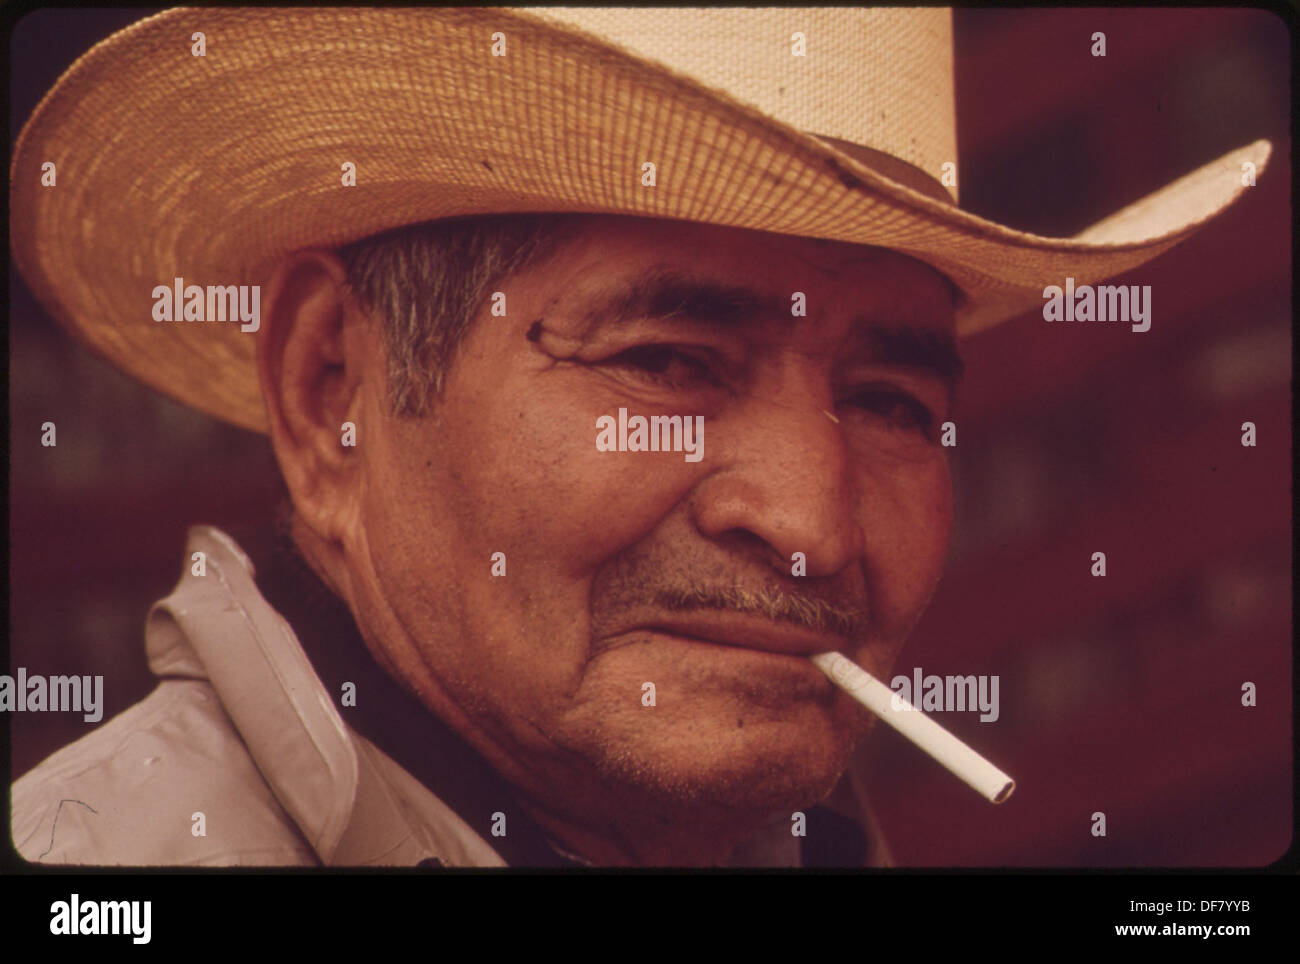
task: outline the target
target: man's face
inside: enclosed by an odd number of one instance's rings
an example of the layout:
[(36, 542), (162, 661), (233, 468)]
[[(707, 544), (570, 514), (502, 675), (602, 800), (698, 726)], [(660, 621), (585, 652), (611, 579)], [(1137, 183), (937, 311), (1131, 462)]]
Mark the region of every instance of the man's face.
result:
[[(366, 387), (360, 538), (345, 539), (367, 635), (420, 697), (518, 785), (559, 809), (596, 798), (777, 809), (810, 805), (832, 788), (869, 721), (866, 714), (808, 661), (808, 654), (838, 649), (883, 678), (939, 579), (951, 520), (951, 481), (938, 426), (950, 415), (952, 300), (945, 280), (919, 262), (880, 249), (666, 221), (592, 217), (552, 258), (498, 284), (507, 298), (504, 318), (484, 304), (428, 418), (399, 420), (384, 414), (382, 378)], [(598, 418), (626, 416), (703, 416), (702, 457), (692, 462), (683, 451), (601, 451)], [(494, 575), (494, 553), (505, 555), (505, 575)]]

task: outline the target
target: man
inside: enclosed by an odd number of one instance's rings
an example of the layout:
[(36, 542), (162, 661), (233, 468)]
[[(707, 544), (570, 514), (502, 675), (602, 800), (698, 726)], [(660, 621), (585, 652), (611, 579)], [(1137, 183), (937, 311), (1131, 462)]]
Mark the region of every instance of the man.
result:
[[(15, 784), (14, 841), (26, 858), (52, 862), (450, 865), (883, 863), (887, 857), (846, 764), (871, 721), (807, 659), (837, 649), (884, 678), (938, 582), (951, 520), (951, 485), (940, 437), (961, 367), (954, 339), (1039, 302), (1044, 284), (1067, 277), (1088, 285), (1164, 252), (1240, 192), (1242, 164), (1263, 168), (1268, 145), (1245, 147), (1072, 239), (1038, 239), (959, 212), (945, 168), (955, 157), (946, 11), (381, 11), (172, 11), (110, 39), (68, 73), (25, 129), (14, 160), (15, 255), (53, 314), (126, 370), (193, 406), (270, 435), (291, 501), (279, 542), (254, 565), (227, 533), (193, 530), (179, 587), (153, 610), (145, 635), (159, 690)], [(804, 69), (807, 43), (863, 87)], [(65, 190), (36, 189), (50, 157)]]

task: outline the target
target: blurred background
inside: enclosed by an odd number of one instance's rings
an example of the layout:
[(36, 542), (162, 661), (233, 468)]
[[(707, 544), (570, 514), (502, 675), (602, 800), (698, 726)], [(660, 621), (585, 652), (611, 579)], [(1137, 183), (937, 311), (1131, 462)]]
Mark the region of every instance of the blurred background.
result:
[[(896, 673), (999, 675), (1000, 719), (984, 724), (972, 713), (943, 713), (939, 720), (1017, 778), (1011, 801), (992, 807), (882, 725), (862, 751), (880, 823), (900, 866), (1259, 866), (1281, 857), (1292, 838), (1292, 555), (1290, 38), (1281, 19), (1247, 9), (955, 10), (959, 184), (963, 209), (1049, 237), (1069, 235), (1232, 148), (1264, 136), (1275, 144), (1270, 168), (1236, 208), (1189, 242), (1114, 283), (1152, 285), (1154, 313), (1149, 333), (1105, 325), (1047, 326), (1035, 312), (970, 339), (953, 463), (958, 503), (950, 566)], [(181, 407), (129, 380), (64, 337), (34, 300), (10, 261), (10, 670), (105, 675), (105, 719), (151, 690), (141, 636), (146, 609), (176, 583), (187, 525), (269, 526), (278, 498), (279, 482), (267, 440)], [(37, 10), (16, 26), (12, 43), (11, 140), (57, 76), (93, 43), (153, 10)], [(88, 730), (78, 714), (7, 714), (14, 777)], [(41, 447), (40, 424), (57, 423), (58, 447)], [(1089, 575), (1094, 551), (1107, 553), (1107, 577)], [(1257, 425), (1257, 447), (1241, 446), (1243, 421)], [(1245, 681), (1257, 684), (1257, 707), (1240, 705)], [(1090, 834), (1095, 811), (1106, 814), (1107, 837)], [(1106, 33), (1106, 57), (1089, 54), (1096, 31)]]

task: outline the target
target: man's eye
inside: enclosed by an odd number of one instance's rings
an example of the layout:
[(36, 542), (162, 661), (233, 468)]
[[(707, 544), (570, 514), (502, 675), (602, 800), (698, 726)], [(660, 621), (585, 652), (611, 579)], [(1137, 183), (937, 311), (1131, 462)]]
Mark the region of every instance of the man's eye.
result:
[(626, 350), (602, 361), (601, 365), (628, 369), (655, 382), (668, 385), (681, 386), (704, 382), (717, 385), (717, 380), (706, 363), (669, 345), (656, 344), (640, 346)]
[(886, 389), (872, 389), (859, 392), (847, 399), (846, 403), (880, 416), (896, 427), (906, 430), (916, 431), (929, 438), (934, 426), (934, 416), (928, 407), (908, 394)]

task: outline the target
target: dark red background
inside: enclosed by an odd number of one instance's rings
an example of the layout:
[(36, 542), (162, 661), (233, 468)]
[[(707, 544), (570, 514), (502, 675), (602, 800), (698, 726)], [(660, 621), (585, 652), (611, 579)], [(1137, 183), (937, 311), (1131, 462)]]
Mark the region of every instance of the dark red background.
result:
[[(1275, 143), (1271, 167), (1236, 209), (1183, 246), (1118, 281), (1153, 286), (1153, 328), (1139, 335), (1122, 326), (1049, 326), (1030, 314), (971, 339), (954, 462), (959, 509), (949, 570), (897, 670), (1000, 676), (1001, 719), (982, 725), (974, 714), (947, 714), (940, 720), (1014, 775), (1019, 789), (1005, 806), (990, 806), (882, 726), (865, 748), (878, 814), (900, 865), (1007, 866), (1210, 866), (1268, 864), (1289, 848), (1292, 830), (1292, 671), (1290, 38), (1282, 21), (1268, 12), (1238, 9), (956, 10), (960, 190), (964, 208), (1019, 228), (1066, 236), (1222, 153), (1261, 136)], [(185, 527), (198, 521), (227, 526), (269, 520), (279, 489), (267, 442), (157, 397), (69, 342), (36, 305), (11, 265), (11, 664), (44, 674), (105, 674), (107, 718), (150, 690), (141, 637), (145, 611), (179, 576)], [(149, 12), (39, 11), (18, 24), (14, 38), (11, 130), (15, 132), (60, 72), (94, 41)], [(74, 714), (11, 715), (14, 775), (87, 730)], [(40, 446), (40, 423), (57, 423), (58, 447)], [(1107, 553), (1107, 578), (1088, 575), (1093, 551)], [(1258, 707), (1241, 707), (1242, 682), (1258, 685)], [(1256, 423), (1258, 447), (1242, 448), (1240, 425)], [(1107, 57), (1089, 55), (1094, 31), (1107, 34)], [(1106, 813), (1108, 836), (1090, 835), (1092, 812)]]

